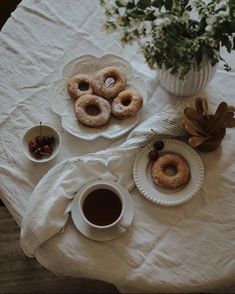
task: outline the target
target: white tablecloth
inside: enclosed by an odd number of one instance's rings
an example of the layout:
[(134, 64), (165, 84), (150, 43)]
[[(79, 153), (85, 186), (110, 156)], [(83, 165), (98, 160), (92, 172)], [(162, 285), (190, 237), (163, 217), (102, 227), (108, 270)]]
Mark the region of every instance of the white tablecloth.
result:
[[(127, 59), (148, 81), (149, 89), (144, 110), (141, 114), (141, 121), (162, 110), (167, 105), (173, 106), (179, 101), (192, 104), (193, 99), (175, 97), (166, 92), (157, 82), (157, 74), (147, 68), (142, 57), (136, 51), (136, 47), (121, 48), (116, 35), (109, 35), (101, 31), (102, 14), (96, 1), (60, 0), (36, 1), (23, 0), (1, 31), (0, 38), (0, 126), (1, 130), (0, 135), (0, 190), (3, 201), (19, 225), (26, 213), (30, 196), (36, 184), (51, 167), (65, 159), (104, 149), (115, 142), (99, 138), (94, 145), (78, 139), (69, 134), (61, 128), (60, 119), (50, 108), (49, 93), (51, 82), (61, 77), (61, 70), (66, 63), (74, 58), (87, 53), (99, 56), (110, 53), (117, 54)], [(173, 208), (164, 208), (153, 204), (147, 200), (135, 189), (131, 193), (135, 202), (135, 216), (132, 231), (128, 234), (137, 234), (142, 231), (141, 239), (137, 252), (133, 252), (133, 256), (125, 257), (125, 252), (121, 252), (118, 242), (115, 243), (114, 254), (121, 256), (115, 265), (119, 270), (110, 271), (110, 265), (102, 263), (102, 255), (94, 258), (94, 271), (90, 270), (86, 252), (79, 268), (72, 264), (67, 264), (67, 269), (63, 268), (67, 261), (66, 256), (61, 256), (62, 263), (54, 258), (53, 251), (62, 254), (63, 250), (55, 246), (54, 239), (38, 252), (37, 258), (41, 264), (53, 271), (63, 274), (69, 274), (76, 277), (83, 276), (102, 279), (115, 284), (120, 290), (133, 291), (173, 292), (178, 291), (199, 291), (231, 284), (234, 280), (235, 266), (235, 239), (234, 235), (235, 223), (235, 184), (234, 180), (235, 172), (235, 130), (229, 129), (223, 142), (222, 147), (215, 152), (201, 155), (205, 166), (205, 183), (203, 189), (204, 193), (182, 206)], [(62, 137), (62, 148), (56, 159), (49, 163), (40, 165), (32, 163), (25, 158), (20, 147), (21, 138), (26, 129), (40, 121), (53, 125), (60, 130)], [(235, 63), (234, 54), (225, 56), (233, 67), (232, 71), (228, 73), (224, 71), (221, 64), (212, 82), (199, 95), (208, 98), (210, 109), (214, 111), (218, 103), (223, 100), (235, 105)], [(135, 230), (135, 220), (145, 216), (151, 223), (152, 217), (157, 221), (156, 235), (146, 227), (144, 236), (142, 230)], [(131, 235), (124, 237), (127, 246), (131, 245)], [(101, 277), (98, 272), (98, 267), (103, 268)], [(131, 265), (124, 261), (131, 260)]]

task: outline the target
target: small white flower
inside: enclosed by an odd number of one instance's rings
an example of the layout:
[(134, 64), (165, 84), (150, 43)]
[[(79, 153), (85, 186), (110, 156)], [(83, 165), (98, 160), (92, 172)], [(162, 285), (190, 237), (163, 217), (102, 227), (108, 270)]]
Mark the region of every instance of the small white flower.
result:
[(104, 9), (109, 11), (112, 10), (112, 6), (111, 3), (108, 3), (106, 1), (103, 7), (106, 8)]
[(142, 34), (144, 30), (145, 26), (144, 28), (144, 22), (141, 22), (137, 29), (140, 35), (141, 34)]
[(229, 16), (229, 9), (224, 10), (226, 11), (223, 10), (219, 11), (217, 15), (221, 17), (225, 17)]
[(108, 33), (113, 33), (115, 30), (115, 25), (111, 23), (105, 23), (102, 27), (102, 29), (106, 31)]
[(137, 20), (135, 19), (131, 19), (130, 22), (130, 27), (136, 27), (138, 24)]
[(182, 17), (184, 20), (188, 20), (190, 17), (190, 13), (188, 11), (184, 11), (184, 12), (182, 16)]
[(169, 18), (165, 18), (163, 21), (163, 25), (166, 26), (170, 25), (171, 24), (171, 20)]
[(207, 32), (212, 32), (213, 28), (211, 25), (207, 25), (205, 29)]
[(156, 29), (158, 30), (155, 30), (154, 34), (155, 38), (160, 39), (163, 35), (163, 31), (160, 29)]
[(119, 0), (120, 4), (124, 6), (126, 6), (128, 4), (129, 0)]
[(160, 16), (160, 12), (159, 8), (154, 8), (154, 12), (153, 13), (155, 17), (159, 17)]
[(164, 21), (164, 19), (162, 18), (158, 18), (153, 21), (154, 25), (158, 26), (162, 24)]
[(123, 21), (121, 16), (118, 16), (116, 19), (116, 23), (117, 25), (121, 25)]
[(213, 25), (217, 20), (217, 17), (215, 16), (211, 16), (206, 19), (206, 23), (209, 25)]
[(195, 7), (197, 6), (198, 1), (196, 0), (192, 0), (191, 3), (192, 6)]
[(138, 47), (137, 48), (136, 52), (139, 54), (141, 54), (143, 51), (142, 47), (141, 49), (142, 45), (140, 42), (137, 42)]
[(125, 7), (121, 7), (118, 9), (119, 13), (120, 16), (124, 16), (126, 12), (126, 8)]
[(152, 28), (152, 26), (151, 21), (144, 21), (144, 25), (146, 32), (146, 34), (149, 34), (151, 32)]

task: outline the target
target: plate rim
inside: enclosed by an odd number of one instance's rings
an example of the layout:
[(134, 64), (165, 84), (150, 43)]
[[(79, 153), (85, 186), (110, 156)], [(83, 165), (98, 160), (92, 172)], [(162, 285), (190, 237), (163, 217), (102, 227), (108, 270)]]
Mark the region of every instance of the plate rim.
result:
[(124, 58), (118, 55), (113, 54), (109, 53), (111, 54), (105, 54), (99, 57), (96, 56), (92, 54), (84, 54), (78, 57), (76, 57), (67, 62), (63, 65), (62, 72), (62, 79), (68, 79), (68, 77), (64, 76), (64, 72), (66, 67), (67, 67), (71, 64), (75, 63), (76, 62), (80, 59), (85, 58), (92, 58), (98, 61), (105, 58), (109, 57), (114, 58), (116, 58), (120, 60), (125, 63), (128, 67), (130, 71), (131, 74), (133, 74), (133, 68), (130, 62), (128, 61)]
[[(197, 152), (190, 146), (186, 143), (180, 140), (168, 138), (162, 138), (161, 140), (165, 142), (170, 142), (178, 144), (182, 146), (188, 150), (194, 157), (199, 164), (199, 179), (197, 184), (195, 188), (189, 196), (187, 196), (180, 200), (168, 201), (161, 200), (154, 198), (151, 194), (147, 192), (143, 186), (142, 187), (141, 181), (138, 176), (138, 169), (137, 169), (139, 162), (141, 158), (149, 149), (146, 147), (143, 148), (137, 156), (134, 162), (133, 169), (133, 175), (134, 181), (138, 189), (143, 196), (152, 202), (159, 205), (164, 206), (175, 206), (183, 204), (187, 202), (193, 198), (201, 189), (203, 185), (204, 179), (204, 167), (203, 162), (201, 158)], [(154, 138), (148, 145), (155, 141)]]
[(66, 132), (82, 140), (87, 141), (92, 141), (99, 138), (108, 139), (106, 140), (118, 139), (123, 136), (128, 132), (129, 132), (138, 124), (139, 120), (139, 114), (140, 113), (136, 114), (136, 119), (135, 124), (133, 124), (131, 128), (126, 131), (127, 132), (123, 131), (123, 132), (116, 135), (114, 137), (110, 135), (100, 134), (98, 135), (94, 134), (94, 136), (91, 136), (91, 133), (89, 137), (84, 137), (86, 136), (85, 134), (83, 135), (78, 136), (73, 133), (73, 132), (69, 130), (64, 128), (64, 123), (63, 117), (65, 116), (61, 116), (61, 124), (62, 128), (66, 130)]

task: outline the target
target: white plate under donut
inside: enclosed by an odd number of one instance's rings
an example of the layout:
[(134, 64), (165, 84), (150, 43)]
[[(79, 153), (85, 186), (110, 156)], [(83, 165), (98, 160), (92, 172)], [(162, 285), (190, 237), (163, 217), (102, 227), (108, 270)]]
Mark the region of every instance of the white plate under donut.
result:
[(190, 171), (190, 179), (187, 185), (183, 189), (173, 190), (169, 190), (161, 188), (154, 183), (151, 176), (151, 167), (152, 163), (149, 159), (149, 147), (144, 147), (137, 157), (134, 164), (133, 171), (133, 176), (137, 187), (144, 197), (153, 202), (160, 205), (167, 206), (174, 206), (182, 204), (189, 200), (197, 194), (200, 190), (202, 186), (204, 179), (204, 168), (203, 163), (200, 157), (196, 151), (192, 147), (185, 143), (181, 141), (173, 139), (163, 139), (164, 143), (164, 149), (160, 151), (160, 155), (166, 153), (175, 153), (180, 155), (185, 158), (189, 165)]
[[(98, 58), (92, 55), (84, 55), (69, 62), (63, 67), (63, 77), (60, 79), (53, 82), (50, 91), (50, 102), (52, 110), (60, 116), (63, 129), (64, 129), (71, 134), (81, 139), (88, 140), (93, 140), (99, 137), (102, 137), (108, 139), (118, 138), (128, 132), (133, 128), (134, 128), (139, 121), (139, 114), (133, 117), (122, 120), (117, 119), (112, 116), (109, 122), (104, 126), (97, 128), (93, 128), (87, 127), (78, 122), (74, 113), (74, 103), (67, 90), (68, 79), (75, 74), (84, 73), (91, 76), (99, 70), (108, 66), (117, 66), (124, 72), (127, 79), (127, 83), (126, 88), (134, 88), (140, 91), (144, 98), (145, 95), (143, 83), (140, 82), (141, 77), (139, 77), (137, 73), (133, 73), (133, 69), (129, 62), (118, 56), (111, 54)], [(141, 84), (141, 90), (139, 87)]]

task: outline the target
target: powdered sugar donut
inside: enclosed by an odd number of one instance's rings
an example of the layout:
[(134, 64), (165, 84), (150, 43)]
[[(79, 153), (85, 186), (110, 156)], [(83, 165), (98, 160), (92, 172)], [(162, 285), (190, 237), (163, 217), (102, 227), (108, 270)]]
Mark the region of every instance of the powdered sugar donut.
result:
[(109, 120), (111, 116), (111, 107), (108, 101), (107, 101), (101, 97), (93, 95), (82, 95), (75, 103), (75, 109), (74, 107), (75, 114), (78, 120), (85, 125), (91, 127), (99, 127), (105, 125)]
[(70, 78), (68, 82), (68, 91), (71, 97), (76, 100), (82, 96), (83, 95), (92, 94), (91, 82), (91, 78), (86, 74), (79, 74)]
[(126, 80), (124, 75), (122, 71), (117, 67), (105, 67), (97, 72), (93, 77), (91, 83), (93, 93), (106, 99), (111, 99), (115, 97), (123, 90), (124, 90), (126, 84)]
[(143, 104), (143, 98), (139, 92), (136, 90), (128, 89), (119, 93), (117, 97), (113, 100), (112, 105), (112, 111), (113, 115), (121, 119), (124, 119), (128, 117), (136, 115), (136, 114), (141, 108)]

